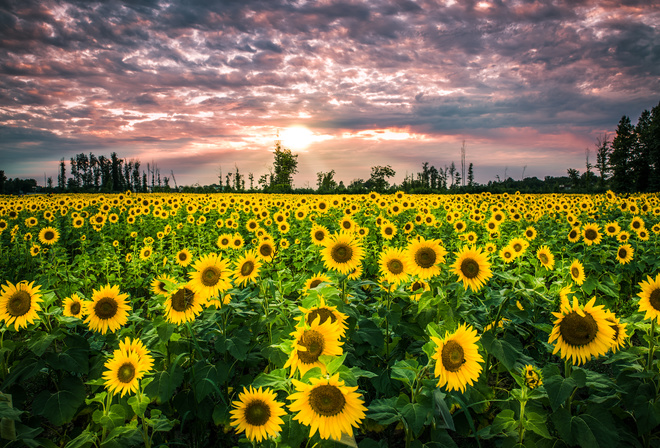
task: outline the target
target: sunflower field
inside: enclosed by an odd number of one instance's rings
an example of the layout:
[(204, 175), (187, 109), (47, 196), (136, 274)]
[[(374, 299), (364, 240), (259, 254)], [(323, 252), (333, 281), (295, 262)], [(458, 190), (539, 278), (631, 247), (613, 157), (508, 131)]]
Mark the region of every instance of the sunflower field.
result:
[(660, 309), (660, 196), (651, 195), (618, 196), (610, 191), (601, 195), (409, 195), (398, 193), (390, 195), (156, 194), (0, 196), (0, 446), (57, 447), (208, 446), (329, 447), (660, 447), (660, 364), (657, 351)]

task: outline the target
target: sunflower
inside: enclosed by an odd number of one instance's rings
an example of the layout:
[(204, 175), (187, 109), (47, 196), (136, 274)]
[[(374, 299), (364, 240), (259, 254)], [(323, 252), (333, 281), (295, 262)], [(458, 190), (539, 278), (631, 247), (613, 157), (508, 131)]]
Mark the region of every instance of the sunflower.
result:
[(579, 286), (583, 284), (585, 280), (584, 268), (581, 262), (577, 259), (572, 262), (569, 269), (571, 277), (575, 283)]
[(322, 283), (331, 283), (331, 279), (327, 276), (323, 274), (316, 274), (306, 281), (305, 285), (303, 288), (303, 292), (305, 292), (311, 289), (315, 288)]
[(629, 262), (633, 259), (634, 250), (630, 244), (624, 244), (619, 246), (617, 250), (616, 257), (617, 261), (621, 264), (625, 264)]
[(339, 373), (329, 378), (312, 378), (309, 385), (292, 379), (297, 391), (287, 398), (292, 402), (289, 406), (290, 411), (297, 413), (293, 418), (301, 423), (310, 427), (310, 439), (318, 431), (321, 438), (340, 440), (343, 432), (352, 438), (353, 434), (353, 427), (357, 428), (359, 424), (365, 417), (366, 408), (361, 394), (357, 393), (358, 386), (351, 387), (345, 386), (343, 381), (339, 379)]
[(647, 230), (646, 229), (642, 229), (637, 232), (638, 238), (642, 241), (648, 241), (649, 239), (649, 235)]
[(568, 300), (562, 299), (559, 313), (552, 313), (556, 318), (548, 343), (555, 343), (553, 354), (560, 352), (560, 356), (564, 359), (569, 359), (575, 364), (580, 365), (590, 360), (592, 356), (597, 357), (606, 353), (611, 348), (614, 335), (614, 330), (606, 319), (607, 315), (602, 305), (594, 306), (595, 300), (594, 296), (584, 307), (580, 307), (576, 298), (574, 298), (572, 306)]
[(172, 277), (167, 274), (162, 274), (152, 280), (151, 285), (152, 291), (154, 295), (162, 295), (166, 296), (170, 293), (167, 291), (168, 283), (175, 283), (176, 279)]
[(445, 262), (445, 256), (447, 252), (438, 240), (427, 240), (422, 237), (419, 240), (410, 242), (406, 250), (406, 255), (408, 259), (408, 265), (411, 275), (416, 275), (421, 279), (428, 279), (440, 274), (440, 269), (439, 265)]
[(453, 333), (446, 332), (444, 339), (430, 337), (437, 346), (436, 353), (431, 357), (436, 360), (434, 375), (439, 378), (437, 387), (447, 386), (447, 391), (458, 390), (465, 392), (467, 384), (471, 385), (478, 379), (482, 369), (483, 358), (478, 352), (478, 340), (477, 331), (470, 326), (463, 324)]
[(271, 241), (267, 240), (262, 240), (259, 244), (256, 250), (256, 254), (259, 259), (267, 261), (272, 261), (275, 255), (276, 249), (275, 245)]
[(33, 244), (30, 249), (30, 253), (33, 257), (38, 255), (41, 251), (41, 247), (39, 245)]
[(409, 299), (418, 301), (423, 293), (423, 292), (431, 290), (429, 284), (421, 280), (416, 280), (410, 284), (409, 288), (410, 294)]
[(52, 227), (48, 227), (41, 229), (38, 236), (39, 240), (42, 244), (53, 245), (59, 240), (60, 236), (58, 230)]
[(326, 228), (317, 224), (314, 224), (311, 229), (310, 233), (311, 239), (313, 244), (318, 245), (323, 245), (328, 237), (329, 234)]
[(463, 285), (466, 290), (469, 286), (474, 292), (479, 291), (492, 276), (492, 272), (486, 254), (482, 252), (481, 248), (476, 249), (466, 246), (456, 254), (457, 258), (455, 262), (452, 266), (454, 274), (458, 275), (459, 280), (463, 281)]
[(235, 280), (235, 284), (243, 286), (249, 282), (254, 282), (259, 275), (261, 264), (258, 260), (255, 250), (253, 250), (245, 252), (245, 253), (235, 261), (235, 265), (232, 274)]
[(524, 234), (527, 239), (531, 241), (532, 240), (536, 238), (537, 234), (537, 232), (535, 228), (531, 226), (529, 227), (527, 227)]
[(320, 355), (341, 356), (343, 352), (342, 348), (343, 342), (339, 341), (341, 332), (341, 328), (338, 322), (333, 322), (329, 319), (320, 324), (320, 319), (314, 319), (311, 325), (303, 325), (296, 327), (295, 331), (290, 334), (294, 337), (293, 349), (289, 357), (283, 368), (291, 367), (291, 377), (299, 369), (301, 377), (309, 370), (318, 366), (325, 375), (326, 371), (326, 366), (319, 360)]
[(531, 391), (539, 386), (543, 385), (541, 371), (537, 368), (530, 365), (526, 365), (522, 371), (525, 384)]
[(389, 223), (383, 223), (385, 224), (380, 227), (380, 233), (382, 237), (386, 240), (391, 240), (397, 233), (397, 228), (394, 224), (387, 222)]
[(201, 301), (198, 295), (193, 289), (192, 281), (187, 284), (178, 288), (166, 299), (164, 306), (165, 306), (166, 320), (171, 323), (180, 324), (193, 321), (197, 315), (201, 313), (202, 309)]
[(629, 226), (630, 229), (636, 232), (638, 232), (643, 229), (645, 228), (645, 224), (643, 220), (639, 217), (634, 217), (631, 222)]
[[(112, 357), (104, 365), (107, 370), (102, 374), (105, 381), (104, 385), (112, 395), (119, 393), (122, 398), (127, 393), (136, 393), (139, 387), (139, 380), (143, 378), (151, 369), (153, 364), (151, 357), (142, 344), (138, 350), (133, 350), (129, 348), (133, 345), (128, 337), (124, 344), (120, 343), (120, 349), (115, 351)], [(143, 351), (147, 352), (142, 355)]]
[(91, 330), (104, 334), (109, 330), (113, 333), (127, 322), (130, 306), (126, 301), (128, 294), (121, 294), (117, 285), (111, 287), (109, 284), (98, 290), (93, 290), (92, 300), (85, 303), (85, 308), (84, 312), (87, 317), (84, 322), (88, 325)]
[(322, 324), (329, 320), (333, 324), (337, 323), (340, 329), (339, 333), (340, 337), (344, 336), (348, 327), (346, 321), (347, 323), (348, 316), (342, 312), (338, 311), (336, 307), (326, 304), (325, 300), (322, 296), (318, 305), (307, 309), (301, 306), (298, 307), (303, 314), (302, 318), (297, 316), (296, 320), (304, 320), (307, 325), (311, 326), (317, 318), (319, 320), (319, 324)]
[(625, 343), (625, 339), (627, 338), (627, 323), (621, 323), (619, 319), (614, 314), (607, 310), (605, 310), (606, 314), (606, 318), (605, 318), (609, 325), (614, 331), (614, 335), (612, 340), (612, 344), (611, 348), (614, 353), (623, 347)]
[(502, 260), (506, 263), (508, 263), (512, 262), (515, 258), (515, 253), (511, 247), (507, 246), (505, 247), (499, 251), (499, 255)]
[(644, 319), (655, 319), (656, 321), (660, 321), (660, 274), (658, 274), (655, 279), (649, 276), (647, 277), (647, 281), (640, 282), (641, 292), (637, 295), (640, 297), (639, 306), (639, 311), (646, 313)]
[(514, 251), (514, 258), (517, 258), (523, 255), (524, 251), (529, 247), (529, 243), (525, 240), (521, 238), (515, 238), (509, 243), (509, 247)]
[(190, 280), (190, 288), (199, 296), (199, 300), (204, 301), (217, 296), (223, 291), (228, 290), (231, 286), (229, 279), (230, 271), (227, 260), (222, 260), (219, 254), (211, 253), (204, 256), (193, 264), (194, 271), (189, 273)]
[(321, 252), (324, 264), (327, 269), (332, 269), (344, 274), (348, 274), (354, 270), (361, 262), (364, 254), (361, 243), (350, 234), (344, 232), (332, 235), (328, 238)]
[(599, 225), (591, 223), (593, 224), (587, 224), (583, 227), (582, 236), (583, 234), (584, 243), (589, 246), (593, 244), (598, 244), (602, 241), (602, 237), (599, 231)]
[(576, 228), (572, 228), (574, 229), (571, 229), (568, 235), (568, 240), (573, 243), (577, 242), (579, 240), (580, 236), (580, 232)]
[(548, 246), (541, 246), (537, 251), (536, 256), (543, 266), (549, 270), (553, 270), (555, 261), (554, 256), (551, 252)]
[(148, 260), (151, 256), (153, 252), (153, 251), (152, 247), (148, 246), (145, 246), (145, 247), (141, 249), (139, 256), (141, 260)]
[(407, 280), (408, 276), (408, 262), (405, 253), (402, 249), (386, 248), (384, 252), (382, 252), (379, 258), (380, 271), (387, 282), (397, 285)]
[(34, 282), (28, 284), (27, 280), (20, 282), (15, 285), (8, 281), (7, 284), (2, 286), (2, 292), (0, 296), (0, 320), (4, 320), (8, 328), (13, 322), (15, 331), (22, 327), (27, 327), (28, 323), (32, 323), (39, 318), (37, 312), (41, 310), (39, 303), (42, 302), (39, 285), (34, 286)]
[(604, 229), (605, 233), (609, 236), (615, 236), (622, 230), (617, 222), (609, 222), (605, 225)]
[(63, 307), (62, 314), (65, 316), (81, 318), (84, 317), (84, 312), (85, 308), (83, 300), (75, 293), (70, 296), (64, 299), (62, 307)]
[(624, 243), (628, 242), (630, 238), (630, 233), (626, 231), (621, 231), (617, 236), (618, 241)]
[(269, 437), (276, 437), (284, 423), (281, 417), (286, 414), (282, 403), (277, 401), (275, 392), (269, 389), (263, 390), (261, 387), (255, 390), (251, 385), (249, 388), (245, 387), (242, 393), (239, 393), (238, 400), (232, 402), (234, 409), (230, 411), (231, 419), (230, 425), (235, 427), (237, 433), (245, 432), (248, 439), (252, 442), (261, 442)]

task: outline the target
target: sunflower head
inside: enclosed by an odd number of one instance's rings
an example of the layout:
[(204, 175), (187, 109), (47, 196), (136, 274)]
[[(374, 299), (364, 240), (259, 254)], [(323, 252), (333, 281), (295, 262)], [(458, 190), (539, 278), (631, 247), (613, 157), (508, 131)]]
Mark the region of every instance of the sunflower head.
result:
[(542, 376), (540, 369), (530, 365), (526, 365), (522, 372), (525, 384), (529, 389), (533, 390), (539, 386), (543, 385)]
[(363, 256), (363, 251), (361, 243), (350, 234), (344, 232), (333, 235), (329, 238), (321, 252), (324, 263), (326, 268), (335, 270), (343, 274), (348, 274), (360, 264)]
[(69, 297), (64, 299), (63, 304), (63, 308), (62, 312), (64, 316), (75, 317), (80, 318), (84, 317), (85, 313), (85, 306), (83, 301), (78, 295), (74, 293)]
[(438, 387), (447, 386), (447, 390), (460, 390), (464, 392), (468, 384), (472, 385), (478, 378), (482, 370), (483, 357), (478, 353), (477, 343), (479, 339), (476, 330), (464, 323), (453, 333), (447, 332), (444, 338), (430, 337), (437, 347), (435, 354), (431, 357), (435, 360), (435, 376), (439, 378)]
[(98, 290), (93, 290), (92, 301), (85, 303), (85, 312), (88, 317), (84, 320), (92, 330), (104, 334), (109, 330), (113, 333), (128, 321), (128, 313), (131, 307), (127, 302), (128, 294), (121, 294), (118, 285), (113, 286), (107, 285)]
[(251, 385), (249, 388), (245, 387), (242, 393), (239, 394), (238, 400), (232, 402), (233, 408), (230, 412), (231, 418), (230, 426), (234, 426), (238, 433), (245, 431), (247, 438), (253, 442), (261, 442), (269, 437), (276, 437), (284, 423), (281, 417), (286, 414), (282, 404), (276, 400), (276, 393), (269, 389), (263, 390), (261, 387), (255, 390)]
[(455, 262), (452, 266), (452, 272), (457, 275), (463, 283), (465, 289), (470, 288), (474, 291), (479, 291), (492, 276), (492, 272), (490, 268), (490, 264), (485, 253), (480, 249), (465, 246), (456, 254), (457, 258)]
[(42, 302), (40, 291), (40, 286), (34, 286), (34, 282), (30, 283), (23, 281), (15, 285), (10, 282), (2, 286), (2, 292), (0, 295), (0, 320), (4, 320), (8, 326), (14, 324), (15, 331), (21, 328), (26, 328), (28, 323), (32, 323), (39, 318), (37, 312), (41, 310), (39, 303)]
[(660, 274), (658, 274), (655, 279), (649, 276), (648, 276), (646, 281), (640, 282), (641, 292), (637, 295), (640, 297), (639, 304), (639, 312), (645, 312), (645, 319), (660, 321)]

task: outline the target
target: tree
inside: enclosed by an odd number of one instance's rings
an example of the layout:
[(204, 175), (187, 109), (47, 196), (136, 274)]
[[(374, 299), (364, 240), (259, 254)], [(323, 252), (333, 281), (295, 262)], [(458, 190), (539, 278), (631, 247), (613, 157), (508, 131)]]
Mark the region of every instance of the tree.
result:
[(367, 183), (367, 188), (369, 188), (379, 192), (383, 192), (389, 188), (389, 182), (385, 179), (395, 176), (395, 172), (389, 164), (385, 166), (375, 166), (371, 168), (371, 176)]
[(332, 170), (328, 172), (317, 172), (317, 182), (318, 192), (331, 192), (337, 188), (337, 182), (334, 180), (335, 170)]
[(470, 163), (468, 169), (467, 180), (468, 184), (466, 184), (470, 187), (473, 187), (475, 184), (474, 180), (473, 163)]
[(607, 134), (603, 134), (597, 138), (595, 145), (596, 147), (596, 163), (595, 167), (599, 173), (599, 188), (604, 188), (606, 179), (608, 178), (610, 167), (608, 162), (610, 153), (610, 143)]
[(293, 175), (297, 173), (298, 155), (292, 154), (291, 150), (282, 146), (280, 141), (276, 141), (275, 150), (275, 157), (273, 165), (274, 175), (274, 186), (277, 191), (290, 191), (293, 186)]
[(632, 155), (631, 160), (632, 169), (636, 180), (635, 191), (642, 192), (648, 191), (652, 167), (651, 166), (651, 153), (653, 145), (653, 135), (651, 129), (651, 114), (648, 110), (644, 110), (641, 115), (635, 128), (636, 142), (635, 150)]
[(65, 190), (66, 186), (66, 171), (65, 160), (63, 157), (60, 161), (60, 171), (58, 175), (58, 189), (61, 193)]
[(636, 137), (629, 117), (624, 115), (620, 120), (617, 129), (617, 134), (612, 143), (612, 150), (609, 160), (612, 172), (612, 188), (618, 192), (631, 192), (636, 184), (631, 167), (632, 154), (636, 144)]
[(121, 167), (123, 160), (119, 158), (116, 152), (111, 152), (111, 161), (112, 191), (121, 191), (123, 187), (123, 183), (121, 177)]
[(580, 180), (580, 174), (578, 170), (577, 169), (569, 168), (567, 171), (568, 176), (571, 182), (571, 188), (576, 190), (579, 186)]
[(5, 184), (7, 180), (4, 170), (0, 170), (0, 194), (4, 194), (5, 188)]

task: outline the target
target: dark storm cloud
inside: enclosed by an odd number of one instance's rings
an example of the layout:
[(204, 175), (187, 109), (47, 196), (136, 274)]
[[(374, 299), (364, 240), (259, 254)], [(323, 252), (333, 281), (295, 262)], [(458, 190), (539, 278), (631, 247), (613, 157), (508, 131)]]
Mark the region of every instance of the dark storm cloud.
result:
[(263, 128), (286, 127), (303, 115), (310, 127), (337, 137), (343, 132), (402, 127), (437, 138), (449, 134), (499, 135), (499, 129), (532, 128), (552, 136), (566, 130), (582, 134), (614, 128), (621, 114), (636, 115), (660, 100), (660, 6), (648, 1), (429, 1), (425, 0), (323, 1), (262, 0), (252, 1), (141, 1), (121, 2), (12, 0), (0, 4), (0, 119), (10, 140), (0, 142), (0, 150), (18, 153), (21, 141), (38, 149), (41, 158), (50, 147), (55, 161), (64, 149), (112, 141), (129, 155), (139, 155), (143, 145), (166, 142), (170, 149), (199, 143), (204, 148), (228, 148), (242, 144), (253, 147), (248, 135)]

